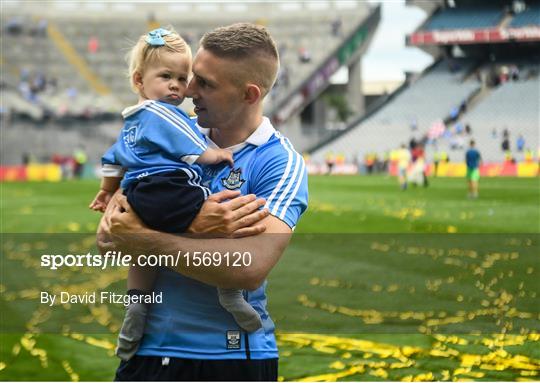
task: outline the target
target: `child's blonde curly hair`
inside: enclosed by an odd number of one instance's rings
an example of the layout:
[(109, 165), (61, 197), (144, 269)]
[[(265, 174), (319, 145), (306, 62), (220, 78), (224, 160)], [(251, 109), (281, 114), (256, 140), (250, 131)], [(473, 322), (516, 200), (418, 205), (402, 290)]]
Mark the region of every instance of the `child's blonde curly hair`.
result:
[(164, 45), (156, 46), (147, 42), (148, 34), (141, 35), (136, 43), (126, 56), (127, 61), (129, 65), (129, 72), (128, 72), (131, 88), (138, 95), (139, 91), (134, 81), (134, 74), (138, 73), (142, 76), (148, 66), (159, 62), (161, 52), (182, 53), (187, 55), (190, 63), (192, 60), (192, 55), (190, 46), (185, 41), (172, 27), (167, 27), (166, 31), (170, 33), (160, 36), (164, 41)]

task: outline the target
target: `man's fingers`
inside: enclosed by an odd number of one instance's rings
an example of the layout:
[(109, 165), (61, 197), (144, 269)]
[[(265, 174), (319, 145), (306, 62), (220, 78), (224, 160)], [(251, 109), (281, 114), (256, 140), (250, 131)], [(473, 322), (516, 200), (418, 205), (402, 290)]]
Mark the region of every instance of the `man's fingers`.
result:
[(115, 246), (114, 242), (106, 241), (104, 238), (103, 240), (98, 238), (97, 241), (97, 245), (99, 249), (102, 253), (106, 253), (107, 251), (111, 251), (116, 250), (116, 246)]
[(255, 224), (267, 217), (270, 213), (267, 209), (259, 210), (258, 211), (256, 207), (253, 211), (246, 213), (242, 216), (238, 217), (235, 221), (235, 227), (232, 229), (236, 230), (241, 228), (250, 226)]
[[(227, 208), (236, 213), (236, 210), (241, 208), (245, 205), (248, 205), (253, 202), (256, 201), (256, 196), (253, 194), (247, 194), (249, 195), (244, 195), (233, 199), (223, 204), (227, 207)], [(235, 214), (236, 218), (238, 218), (242, 216), (243, 215), (239, 215)], [(261, 206), (260, 201), (258, 202), (259, 206)], [(251, 207), (251, 210), (253, 210), (253, 207)], [(263, 204), (264, 206), (264, 201)]]
[(256, 226), (247, 227), (237, 230), (236, 231), (232, 233), (231, 237), (236, 238), (240, 238), (244, 237), (257, 235), (263, 233), (266, 229), (265, 225), (254, 225)]
[[(265, 209), (263, 210), (258, 210), (238, 219), (231, 225), (231, 229), (233, 236), (240, 230), (245, 228), (247, 229), (251, 229), (256, 226), (259, 230), (262, 226), (264, 232), (266, 226), (259, 223), (270, 214), (268, 210)], [(247, 235), (254, 235), (259, 233), (257, 229), (253, 234), (244, 234)], [(249, 230), (248, 233), (252, 233)]]
[(116, 197), (116, 199), (117, 203), (121, 212), (129, 212), (131, 209), (131, 207), (127, 201), (127, 199), (124, 195), (120, 195)]
[(257, 199), (242, 205), (235, 210), (234, 211), (234, 220), (238, 220), (254, 212), (259, 211), (259, 209), (265, 205), (265, 200), (263, 199)]
[(224, 190), (217, 193), (211, 195), (208, 199), (208, 200), (220, 203), (221, 202), (226, 201), (226, 200), (235, 198), (240, 195), (240, 191)]

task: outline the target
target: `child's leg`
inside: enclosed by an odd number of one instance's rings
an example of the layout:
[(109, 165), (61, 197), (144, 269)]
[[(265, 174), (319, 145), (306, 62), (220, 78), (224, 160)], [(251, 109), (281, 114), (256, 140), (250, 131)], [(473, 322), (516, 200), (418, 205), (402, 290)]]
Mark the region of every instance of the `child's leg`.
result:
[(133, 265), (129, 267), (127, 283), (128, 292), (132, 290), (137, 290), (147, 294), (153, 290), (154, 283), (157, 276), (157, 269), (153, 267), (145, 266), (133, 266)]
[(262, 322), (260, 316), (257, 312), (244, 298), (242, 294), (242, 290), (232, 289), (226, 289), (218, 288), (219, 302), (228, 312), (232, 314), (237, 324), (247, 332), (252, 332), (262, 327)]
[[(127, 308), (124, 320), (119, 335), (116, 351), (116, 355), (124, 360), (128, 360), (133, 357), (138, 349), (140, 341), (144, 333), (144, 330), (148, 308), (146, 303), (131, 303)], [(128, 274), (128, 295), (143, 295), (151, 293), (157, 274), (157, 269), (152, 267), (130, 266)]]

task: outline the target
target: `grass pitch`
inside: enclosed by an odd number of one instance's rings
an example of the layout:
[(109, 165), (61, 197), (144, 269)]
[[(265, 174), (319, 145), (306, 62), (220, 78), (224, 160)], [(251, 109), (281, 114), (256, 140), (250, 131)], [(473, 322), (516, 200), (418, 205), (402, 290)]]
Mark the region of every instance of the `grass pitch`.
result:
[[(287, 380), (538, 380), (540, 361), (538, 260), (540, 223), (540, 191), (538, 179), (496, 178), (482, 179), (479, 200), (467, 200), (464, 179), (434, 179), (429, 188), (412, 188), (404, 192), (400, 191), (394, 179), (386, 177), (310, 177), (310, 206), (297, 228), (291, 246), (270, 276), (268, 290), (270, 310), (276, 323), (281, 354), (280, 375)], [(95, 276), (67, 269), (48, 276), (37, 264), (36, 254), (44, 248), (43, 233), (70, 233), (57, 248), (90, 247), (99, 216), (86, 208), (98, 187), (96, 181), (53, 183), (2, 184), (2, 263), (0, 313), (2, 326), (0, 356), (0, 380), (112, 380), (117, 361), (111, 352), (122, 312), (121, 308), (72, 306), (62, 311), (51, 312), (39, 304), (38, 291), (56, 284), (80, 289), (86, 286), (124, 290), (125, 269)], [(52, 334), (48, 325), (71, 318), (70, 324)]]

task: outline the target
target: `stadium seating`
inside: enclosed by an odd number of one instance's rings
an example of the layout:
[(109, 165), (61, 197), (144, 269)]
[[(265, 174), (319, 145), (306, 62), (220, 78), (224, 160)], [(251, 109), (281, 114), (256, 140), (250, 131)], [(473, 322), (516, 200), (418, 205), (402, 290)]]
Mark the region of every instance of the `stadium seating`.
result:
[[(248, 6), (224, 10), (229, 6), (223, 5), (223, 13), (218, 13), (213, 9), (203, 9), (207, 14), (192, 15), (188, 12), (173, 12), (174, 16), (158, 20), (163, 26), (172, 25), (181, 34), (190, 40), (193, 52), (197, 49), (199, 39), (205, 32), (218, 26), (241, 21), (250, 21), (266, 25), (280, 48), (282, 66), (287, 68), (289, 84), (276, 87), (264, 106), (269, 109), (288, 96), (293, 89), (305, 80), (342, 40), (350, 32), (368, 15), (369, 7), (361, 2), (354, 2), (354, 11), (339, 4), (331, 5), (331, 12), (318, 5), (297, 3), (297, 9), (288, 4), (268, 5), (255, 3)], [(87, 66), (108, 89), (110, 93), (102, 107), (119, 112), (123, 106), (133, 104), (137, 99), (129, 87), (125, 55), (138, 37), (148, 29), (147, 14), (141, 13), (129, 18), (106, 15), (102, 17), (71, 17), (61, 16), (48, 18), (49, 26), (54, 24)], [(48, 108), (54, 109), (61, 105), (65, 105), (77, 112), (89, 109), (101, 99), (75, 67), (69, 64), (49, 37), (38, 38), (30, 37), (27, 30), (20, 36), (11, 36), (3, 30), (0, 38), (5, 39), (4, 62), (17, 69), (25, 68), (32, 72), (44, 71), (47, 78), (57, 78), (59, 93), (43, 99)], [(311, 61), (301, 64), (297, 53), (302, 46), (311, 52)], [(87, 48), (90, 37), (96, 37), (100, 47), (93, 53)], [(65, 93), (68, 88), (74, 88), (80, 96), (76, 100), (66, 99)], [(332, 22), (341, 18), (341, 32), (335, 36), (332, 32)], [(4, 26), (10, 15), (2, 15)], [(198, 5), (190, 5), (194, 10)], [(29, 17), (21, 25), (26, 25)]]
[[(502, 133), (505, 128), (509, 131), (511, 148), (512, 153), (517, 160), (523, 160), (524, 154), (516, 152), (516, 139), (521, 134), (525, 138), (526, 146), (535, 152), (540, 146), (539, 134), (540, 122), (540, 110), (539, 106), (540, 94), (540, 76), (524, 80), (507, 82), (492, 90), (488, 96), (462, 117), (461, 121), (470, 124), (472, 131), (472, 137), (476, 140), (478, 148), (482, 154), (484, 160), (488, 162), (498, 162), (503, 161), (505, 156), (501, 149)], [(527, 68), (522, 68), (522, 72), (527, 72)], [(495, 129), (496, 135), (492, 135)]]
[[(384, 107), (358, 125), (328, 144), (315, 151), (312, 155), (314, 161), (322, 163), (327, 152), (342, 153), (349, 162), (355, 162), (357, 158), (362, 158), (369, 152), (386, 152), (396, 148), (402, 143), (406, 143), (411, 137), (426, 133), (432, 124), (447, 117), (451, 110), (457, 106), (473, 92), (479, 88), (479, 84), (471, 83), (462, 83), (461, 78), (472, 69), (473, 63), (468, 61), (460, 61), (452, 73), (449, 69), (448, 62), (440, 61), (431, 68), (416, 82), (412, 84)], [(416, 132), (410, 129), (414, 120), (417, 127)]]
[(503, 17), (503, 11), (499, 8), (494, 9), (484, 8), (449, 8), (447, 9), (441, 10), (433, 16), (423, 29), (428, 30), (466, 29), (485, 28), (496, 27)]
[[(265, 24), (281, 49), (282, 66), (287, 67), (290, 80), (288, 89), (292, 89), (303, 81), (341, 40), (330, 33), (332, 21), (340, 14), (342, 21), (342, 30), (344, 35), (359, 24), (367, 14), (365, 7), (360, 7), (355, 13), (343, 12), (335, 14), (309, 12), (300, 14), (294, 19), (269, 18), (257, 21)], [(130, 89), (126, 77), (121, 75), (127, 73), (125, 55), (134, 42), (147, 28), (146, 22), (143, 18), (133, 20), (119, 20), (112, 24), (106, 20), (97, 20), (75, 23), (71, 20), (61, 20), (57, 22), (71, 39), (72, 44), (111, 89), (113, 93), (125, 104), (133, 103), (134, 96)], [(171, 25), (182, 35), (189, 38), (193, 52), (197, 50), (199, 38), (207, 31), (224, 24), (249, 20), (249, 14), (240, 14), (226, 19), (190, 20), (179, 18), (164, 21), (163, 26)], [(299, 63), (298, 52), (301, 46), (308, 47), (312, 57), (310, 63)], [(88, 38), (96, 36), (101, 44), (98, 52), (92, 54), (87, 51)], [(286, 96), (287, 92), (282, 89), (269, 101), (268, 106)]]
[[(97, 96), (90, 88), (89, 84), (84, 80), (73, 66), (59, 53), (51, 39), (44, 37), (33, 37), (26, 34), (18, 35), (12, 35), (2, 31), (2, 44), (6, 47), (3, 51), (3, 60), (2, 64), (8, 77), (7, 81), (16, 86), (19, 81), (20, 71), (24, 69), (30, 77), (40, 73), (44, 75), (48, 82), (54, 79), (56, 83), (55, 87), (48, 86), (44, 92), (38, 94), (34, 102), (19, 103), (17, 108), (10, 108), (15, 112), (23, 112), (22, 108), (26, 105), (28, 109), (26, 114), (38, 119), (43, 116), (43, 113), (35, 113), (35, 108), (38, 107), (48, 111), (54, 115), (68, 114), (73, 115), (80, 115), (86, 113), (117, 112), (121, 105), (112, 97)], [(9, 104), (13, 104), (16, 100), (11, 100)]]
[(516, 15), (512, 20), (509, 25), (509, 27), (516, 28), (528, 26), (540, 26), (540, 6), (531, 6), (523, 12)]

